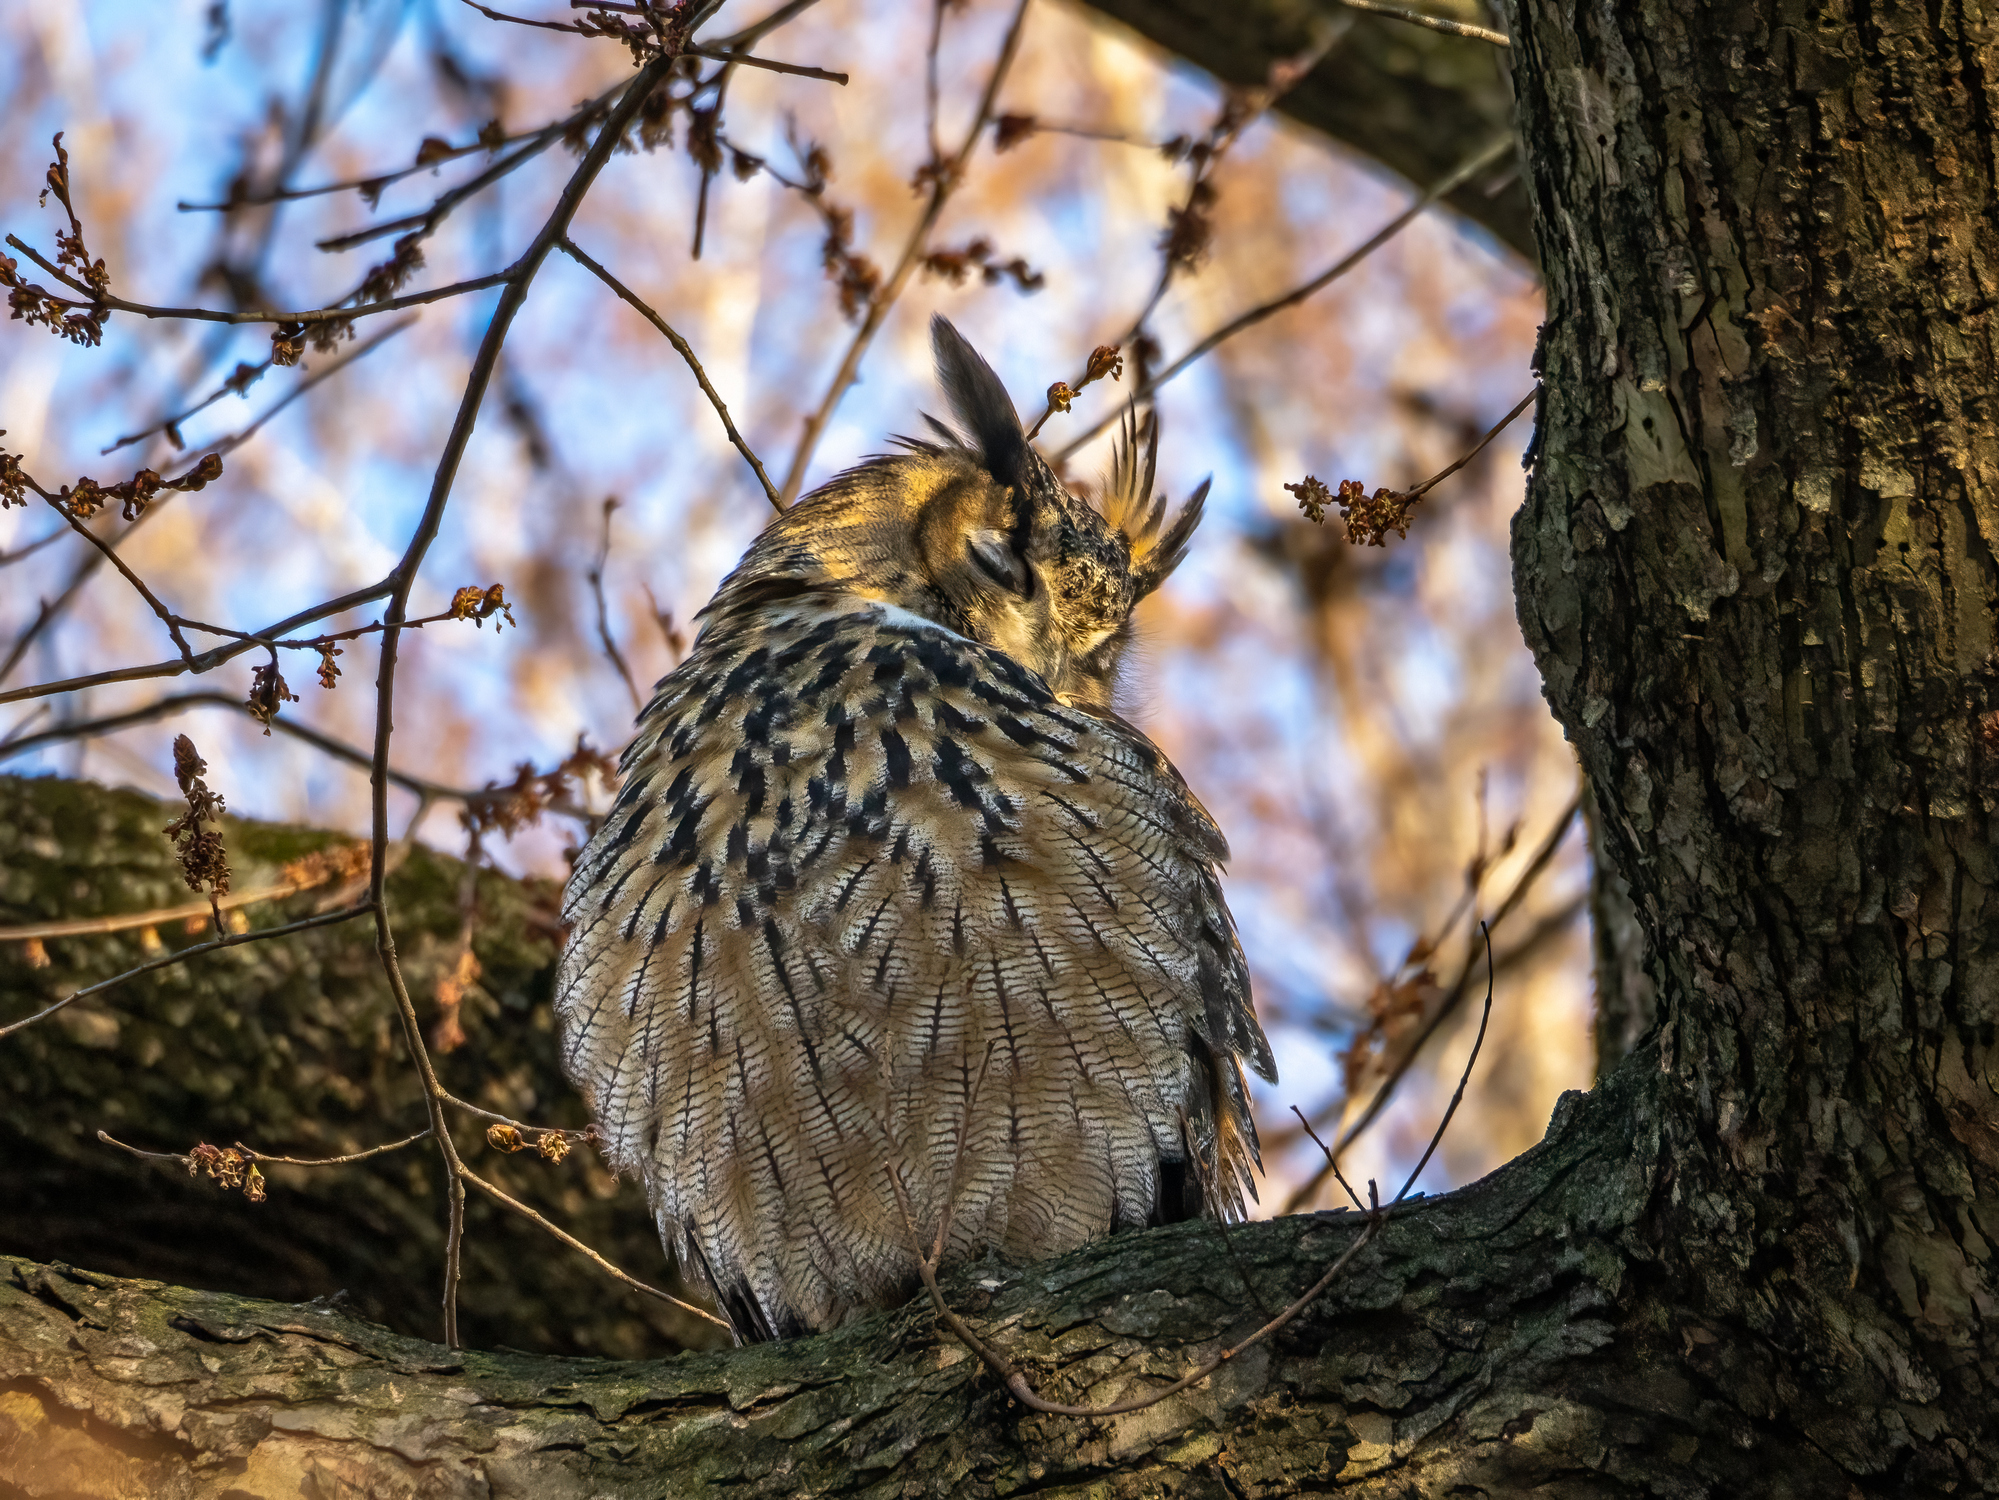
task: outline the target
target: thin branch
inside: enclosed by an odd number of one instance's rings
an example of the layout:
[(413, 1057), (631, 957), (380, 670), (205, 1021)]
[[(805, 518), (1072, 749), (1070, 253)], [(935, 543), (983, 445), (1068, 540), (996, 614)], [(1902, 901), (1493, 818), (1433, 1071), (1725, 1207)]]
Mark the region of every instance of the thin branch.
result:
[[(299, 1167), (345, 1166), (403, 1149), (429, 1137), (431, 1131), (427, 1129), (400, 1140), (349, 1154), (325, 1158), (304, 1159), (272, 1155), (257, 1151), (240, 1142), (235, 1143), (233, 1149), (252, 1161)], [(100, 1128), (96, 1133), (97, 1140), (144, 1159), (174, 1162), (184, 1167), (190, 1163), (188, 1154), (146, 1151), (118, 1140)]]
[(727, 1331), (733, 1332), (725, 1320), (633, 1277), (619, 1268), (594, 1249), (479, 1175), (461, 1167), (461, 1177), (503, 1206), (531, 1222), (571, 1249), (582, 1255), (611, 1277), (630, 1288), (662, 1301), (686, 1313)]
[[(244, 699), (219, 692), (201, 691), (174, 695), (123, 713), (62, 725), (0, 744), (0, 760), (31, 753), (56, 743), (97, 738), (162, 719), (193, 708), (216, 707), (255, 718)], [(268, 727), (291, 736), (336, 759), (365, 770), (373, 768), (372, 754), (286, 716), (272, 718)], [(511, 788), (466, 789), (447, 786), (392, 768), (388, 777), (393, 784), (420, 797), (477, 805), (502, 801), (511, 794)]]
[(0, 569), (26, 559), (68, 533), (66, 528), (57, 528), (11, 553), (0, 552)]
[(1437, 474), (1404, 494), (1405, 500), (1412, 501), (1420, 498), (1439, 483), (1462, 469), (1475, 458), (1536, 400), (1541, 388), (1537, 385), (1486, 433), (1472, 449)]
[(1504, 48), (1510, 48), (1510, 38), (1502, 32), (1429, 14), (1380, 0), (1339, 0), (1350, 9), (1395, 19), (1451, 36), (1483, 41)]
[(837, 406), (856, 379), (860, 362), (918, 262), (922, 248), (955, 187), (961, 181), (971, 156), (990, 119), (997, 95), (1018, 51), (1029, 1), (1019, 0), (970, 127), (954, 157), (932, 176), (928, 201), (885, 284), (875, 294), (817, 409), (808, 418), (777, 502), (782, 509), (797, 497), (810, 459)]
[(811, 78), (835, 83), (844, 86), (850, 82), (850, 75), (845, 72), (783, 62), (716, 47), (691, 47), (684, 48), (684, 54), (727, 64), (754, 68), (781, 74)]
[(673, 346), (687, 364), (716, 412), (730, 441), (751, 468), (775, 510), (782, 514), (784, 504), (760, 460), (735, 427), (725, 403), (709, 380), (703, 367), (688, 342), (655, 311), (607, 270), (578, 247), (565, 235), (558, 240), (558, 247), (579, 264), (602, 280), (613, 292), (647, 319)]
[[(1428, 209), (1514, 148), (1512, 136), (1493, 141), (1460, 164), (1362, 244), (1322, 272), (1282, 296), (1252, 308), (1210, 333), (1156, 374), (1150, 376), (1132, 395), (1132, 400), (1141, 401), (1230, 338), (1292, 306), (1298, 305), (1354, 268)], [(1072, 457), (1083, 445), (1118, 419), (1121, 408), (1114, 408), (1059, 450), (1058, 461)]]
[(126, 563), (117, 554), (112, 545), (98, 536), (84, 521), (73, 514), (56, 499), (35, 486), (47, 503), (66, 521), (70, 528), (97, 549), (141, 596), (165, 625), (183, 663), (191, 667), (194, 660), (192, 650), (181, 631), (177, 618)]
[(1441, 1142), (1444, 1133), (1462, 1101), (1471, 1071), (1485, 1039), (1493, 1002), (1494, 984), (1494, 970), (1489, 923), (1482, 921), (1479, 925), (1487, 962), (1488, 982), (1480, 1022), (1466, 1066), (1450, 1102), (1426, 1150), (1410, 1173), (1397, 1197), (1398, 1202), (1407, 1197)]
[(378, 669), (375, 738), (371, 769), (373, 854), (368, 901), (375, 920), (378, 956), (402, 1021), (406, 1045), (423, 1086), (430, 1121), (447, 1173), (449, 1219), (443, 1297), (445, 1343), (458, 1347), (457, 1295), (463, 1239), (465, 1169), (446, 1126), (441, 1099), (444, 1092), (425, 1045), (412, 998), (400, 968), (385, 892), (388, 834), (389, 748), (393, 731), (397, 658), (408, 599), (423, 561), (440, 528), (455, 478), (511, 324), (525, 301), (530, 284), (556, 242), (564, 237), (578, 206), (654, 88), (668, 76), (677, 59), (664, 56), (648, 64), (631, 81), (578, 164), (535, 239), (503, 277), (505, 284), (468, 375), (453, 426), (440, 454), (427, 503), (403, 555), (386, 580), (389, 594)]
[[(701, 169), (690, 257), (697, 262), (702, 258), (712, 184), (719, 173), (721, 157), (716, 138), (725, 105), (728, 87), (734, 75), (734, 68), (726, 63), (696, 89), (695, 94), (712, 85), (714, 91), (713, 101), (706, 111), (695, 111), (689, 98), (689, 133), (690, 153), (696, 156)], [(706, 152), (695, 150), (696, 132), (705, 128), (710, 140)]]
[[(418, 293), (402, 295), (377, 302), (284, 312), (255, 309), (231, 312), (206, 308), (153, 306), (134, 302), (108, 294), (92, 303), (70, 303), (61, 298), (51, 299), (72, 306), (102, 306), (151, 319), (190, 320), (232, 325), (337, 322), (426, 304), (508, 283), (516, 270), (512, 268)], [(8, 233), (5, 242), (74, 288), (88, 292), (16, 236)]]
[(255, 365), (241, 361), (234, 373), (213, 392), (193, 406), (165, 418), (138, 433), (121, 436), (100, 450), (100, 457), (163, 432), (167, 433), (176, 448), (185, 447), (177, 433), (180, 425), (231, 394), (247, 397), (249, 387), (272, 367), (273, 361), (269, 358)]
[(308, 372), (298, 384), (245, 427), (211, 444), (202, 445), (219, 454), (225, 454), (244, 444), (287, 407), (317, 386), (345, 369), (400, 333), (415, 325), (421, 315), (413, 315), (394, 324), (358, 344), (330, 363)]
[(733, 53), (752, 46), (770, 32), (786, 24), (816, 4), (819, 0), (790, 0), (768, 16), (736, 33), (706, 45), (712, 50)]
[[(737, 64), (783, 74), (826, 80), (845, 85), (850, 79), (846, 73), (760, 58), (737, 52), (725, 52), (714, 46), (683, 45), (680, 54), (721, 62)], [(574, 23), (550, 21), (524, 17), (497, 10), (474, 0), (462, 1), (491, 20), (533, 28), (582, 35), (591, 35)], [(571, 0), (572, 8), (624, 13), (652, 17), (659, 13), (653, 9), (616, 0)]]
[(291, 881), (164, 908), (98, 917), (0, 927), (0, 942), (110, 934), (128, 930), (162, 926), (210, 916), (212, 908), (227, 911), (290, 897), (325, 883), (325, 878), (304, 883)]
[(267, 637), (278, 635), (289, 629), (387, 597), (393, 587), (389, 579), (374, 585), (313, 606), (269, 628), (257, 636), (212, 648), (187, 662), (176, 659), (138, 667), (122, 668), (0, 692), (0, 704), (74, 692), (121, 682), (176, 676), (189, 672), (203, 673), (264, 644)]
[(597, 629), (604, 652), (628, 689), (635, 712), (643, 706), (643, 699), (630, 667), (616, 643), (610, 627), (603, 578), (610, 551), (612, 518), (619, 504), (615, 497), (606, 497), (602, 507), (602, 531), (599, 551), (593, 565), (585, 575), (594, 596)]
[(1365, 1209), (1356, 1192), (1340, 1170), (1335, 1156), (1318, 1135), (1311, 1122), (1295, 1104), (1290, 1106), (1292, 1113), (1298, 1117), (1302, 1130), (1327, 1157), (1328, 1167), (1357, 1210)]
[(221, 949), (274, 938), (313, 928), (335, 924), (368, 914), (371, 909), (367, 904), (313, 916), (284, 926), (229, 935), (161, 956), (95, 984), (76, 991), (33, 1015), (0, 1027), (0, 1039), (53, 1015), (79, 1000), (101, 993), (137, 976), (197, 956)]
[(558, 138), (572, 127), (574, 115), (533, 130), (451, 149), (411, 166), (367, 177), (300, 188), (285, 189), (212, 203), (177, 202), (176, 207), (181, 212), (230, 212), (240, 209), (334, 194), (350, 190), (374, 196), (394, 183), (426, 171), (434, 171), (439, 165), (483, 151), (498, 152), (501, 148), (526, 141), (543, 142), (545, 138)]
[[(1477, 940), (1457, 978), (1401, 1054), (1360, 1115), (1340, 1135), (1327, 1153), (1329, 1167), (1380, 1115), (1430, 1039), (1455, 1012), (1467, 989)], [(1513, 912), (1549, 865), (1580, 810), (1579, 799), (1571, 801), (1498, 907), (1480, 928), (1487, 933)], [(1323, 1167), (1292, 1192), (1280, 1212), (1286, 1214), (1298, 1212), (1317, 1194), (1330, 1170)]]
[(315, 248), (334, 254), (405, 229), (420, 229), (419, 239), (428, 238), (460, 204), (498, 182), (546, 150), (551, 145), (601, 117), (609, 100), (619, 92), (615, 87), (582, 103), (571, 115), (538, 131), (520, 151), (495, 161), (475, 176), (435, 197), (429, 209), (391, 221), (386, 221), (343, 235), (315, 242)]

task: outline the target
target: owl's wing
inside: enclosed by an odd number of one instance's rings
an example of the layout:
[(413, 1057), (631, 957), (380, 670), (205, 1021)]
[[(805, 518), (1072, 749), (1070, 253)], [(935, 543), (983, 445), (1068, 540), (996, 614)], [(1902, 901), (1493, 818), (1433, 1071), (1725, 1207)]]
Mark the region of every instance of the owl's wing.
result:
[(573, 930), (557, 982), (566, 1067), (590, 1100), (615, 1165), (641, 1173), (662, 1222), (754, 1332), (825, 1325), (906, 1285), (912, 1264), (897, 1188), (929, 1232), (949, 1206), (954, 1247), (1032, 1257), (1159, 1214), (1161, 1165), (1189, 1159), (1210, 1211), (1237, 1217), (1258, 1157), (1238, 1060), (1274, 1079), (1270, 1050), (1252, 1012), (1247, 971), (1215, 872), (1227, 848), (1212, 820), (1157, 748), (1122, 720), (1069, 710), (1011, 659), (908, 615), (800, 610), (781, 623), (706, 637), (646, 711), (617, 802), (578, 863), (564, 909)]

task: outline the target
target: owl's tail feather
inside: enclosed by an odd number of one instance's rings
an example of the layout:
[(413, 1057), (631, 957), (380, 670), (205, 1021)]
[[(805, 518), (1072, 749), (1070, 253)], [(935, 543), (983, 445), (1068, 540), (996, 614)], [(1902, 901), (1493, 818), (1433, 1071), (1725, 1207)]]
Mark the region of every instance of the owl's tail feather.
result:
[(1249, 1203), (1259, 1200), (1254, 1180), (1261, 1167), (1259, 1147), (1239, 1066), (1231, 1055), (1218, 1054), (1197, 1039), (1191, 1049), (1195, 1075), (1179, 1120), (1187, 1156), (1184, 1163), (1162, 1163), (1161, 1184), (1162, 1210), (1166, 1210), (1169, 1185), (1194, 1207), (1189, 1212), (1156, 1220), (1162, 1222), (1204, 1214), (1235, 1223), (1247, 1219), (1246, 1193)]
[(803, 1317), (788, 1307), (766, 1309), (743, 1276), (718, 1277), (691, 1225), (681, 1233), (664, 1237), (680, 1251), (683, 1267), (692, 1280), (708, 1288), (721, 1314), (727, 1321), (739, 1346), (798, 1337), (811, 1331)]

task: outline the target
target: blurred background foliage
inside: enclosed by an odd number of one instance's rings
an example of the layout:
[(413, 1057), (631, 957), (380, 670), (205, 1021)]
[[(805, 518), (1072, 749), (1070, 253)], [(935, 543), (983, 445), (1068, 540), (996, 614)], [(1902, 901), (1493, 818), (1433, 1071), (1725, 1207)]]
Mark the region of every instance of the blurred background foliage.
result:
[[(1534, 269), (1491, 230), (1435, 208), (1329, 288), (1228, 342), (1162, 389), (1162, 479), (1176, 499), (1213, 474), (1209, 514), (1187, 565), (1147, 605), (1126, 707), (1186, 773), (1235, 846), (1227, 882), (1283, 1080), (1257, 1094), (1270, 1174), (1262, 1210), (1330, 1204), (1291, 1105), (1329, 1133), (1350, 1122), (1456, 992), (1474, 919), (1502, 908), (1492, 1033), (1466, 1106), (1420, 1186), (1435, 1191), (1479, 1176), (1539, 1139), (1557, 1094), (1593, 1076), (1586, 861), (1574, 761), (1549, 715), (1513, 616), (1506, 525), (1521, 496), (1526, 419), (1418, 505), (1407, 538), (1352, 548), (1336, 517), (1310, 525), (1283, 486), (1307, 474), (1406, 488), (1458, 458), (1525, 393), (1542, 299)], [(65, 131), (77, 210), (120, 295), (159, 304), (313, 307), (342, 297), (391, 250), (391, 237), (319, 248), (416, 213), (492, 160), (472, 149), (387, 184), (217, 212), (177, 206), (378, 177), (499, 130), (530, 132), (630, 76), (623, 47), (492, 20), (453, 0), (325, 0), (287, 5), (87, 0), (0, 15), (0, 218), (47, 254), (60, 217), (36, 204), (54, 132)], [(590, 576), (601, 565), (604, 626), (641, 688), (670, 669), (711, 589), (770, 515), (767, 501), (674, 351), (586, 270), (552, 256), (516, 324), (411, 611), (440, 611), (460, 586), (504, 584), (518, 630), (440, 623), (404, 640), (394, 765), (429, 782), (473, 788), (559, 763), (578, 743), (621, 748), (635, 702), (604, 646)], [(79, 348), (15, 323), (0, 331), (0, 441), (46, 484), (179, 469), (321, 376), (227, 456), (221, 481), (97, 530), (178, 610), (247, 630), (380, 578), (403, 550), (495, 293), (361, 321), (354, 341), (260, 377), (163, 433), (101, 451), (188, 408), (270, 354), (269, 330), (112, 317), (101, 348)], [(760, 53), (851, 74), (849, 85), (738, 68), (730, 78), (697, 261), (690, 254), (704, 178), (684, 113), (654, 149), (615, 156), (576, 218), (573, 238), (684, 334), (772, 475), (780, 478), (854, 331), (827, 271), (825, 216), (748, 156), (797, 181), (818, 146), (855, 252), (886, 268), (921, 210), (928, 5), (822, 0), (768, 34)], [(941, 310), (988, 355), (1030, 418), (1097, 345), (1123, 341), (1157, 283), (1169, 215), (1187, 202), (1189, 166), (1161, 144), (1203, 138), (1225, 102), (1216, 79), (1069, 0), (1034, 0), (997, 111), (1058, 127), (986, 132), (929, 243), (1020, 272), (918, 272), (894, 306), (807, 467), (811, 487), (937, 410), (925, 326)], [(1209, 171), (1211, 235), (1145, 324), (1166, 360), (1242, 310), (1305, 282), (1410, 205), (1412, 185), (1290, 118), (1263, 114)], [(9, 773), (89, 778), (172, 797), (172, 736), (192, 733), (233, 813), (356, 834), (368, 825), (366, 773), (216, 704), (89, 739), (41, 737), (193, 690), (245, 696), (254, 656), (196, 680), (132, 681), (0, 708)], [(0, 661), (26, 638), (0, 689), (171, 657), (164, 631), (145, 605), (40, 503), (0, 513)], [(538, 227), (575, 158), (560, 144), (456, 209), (424, 243), (411, 289), (498, 270)], [(1483, 980), (1437, 1026), (1383, 1116), (1343, 1157), (1349, 1177), (1396, 1177), (1420, 1153), (1469, 1048)], [(992, 0), (946, 6), (935, 61), (943, 139), (966, 131), (1012, 9)], [(349, 644), (330, 690), (294, 659), (285, 716), (355, 746), (373, 740), (372, 644)], [(560, 878), (578, 824), (554, 815), (476, 852), (502, 872)], [(468, 849), (452, 803), (394, 793), (395, 830), (457, 855)], [(1040, 442), (1052, 455), (1123, 401), (1135, 370), (1052, 418)], [(1450, 64), (1503, 96), (1504, 54), (1455, 41)], [(1109, 460), (1103, 436), (1067, 458), (1069, 476), (1088, 484)], [(748, 25), (769, 7), (729, 0), (710, 33)], [(1475, 186), (1496, 203), (1518, 189), (1506, 161)]]

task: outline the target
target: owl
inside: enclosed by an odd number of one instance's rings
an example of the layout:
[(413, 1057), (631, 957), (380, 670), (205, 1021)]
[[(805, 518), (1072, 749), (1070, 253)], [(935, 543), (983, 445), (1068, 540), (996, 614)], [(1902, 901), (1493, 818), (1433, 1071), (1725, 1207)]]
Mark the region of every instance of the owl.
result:
[(840, 475), (772, 522), (714, 594), (688, 657), (658, 685), (622, 761), (622, 787), (568, 882), (556, 1002), (565, 1069), (587, 1098), (611, 1163), (642, 1181), (664, 1240), (747, 1342), (821, 1330), (904, 1300), (918, 1287), (917, 1258), (948, 1225), (944, 1260), (1041, 1258), (1118, 1230), (1205, 1215), (1239, 1219), (1261, 1163), (1241, 1066), (1277, 1076), (1216, 870), (1228, 849), (1212, 818), (1162, 753), (1112, 706), (1133, 610), (1180, 562), (1200, 517), (1205, 485), (1169, 524), (1152, 490), (1158, 426), (1130, 420), (1099, 504), (1072, 495), (1031, 447), (999, 377), (941, 317), (931, 327), (941, 382), (957, 422)]

